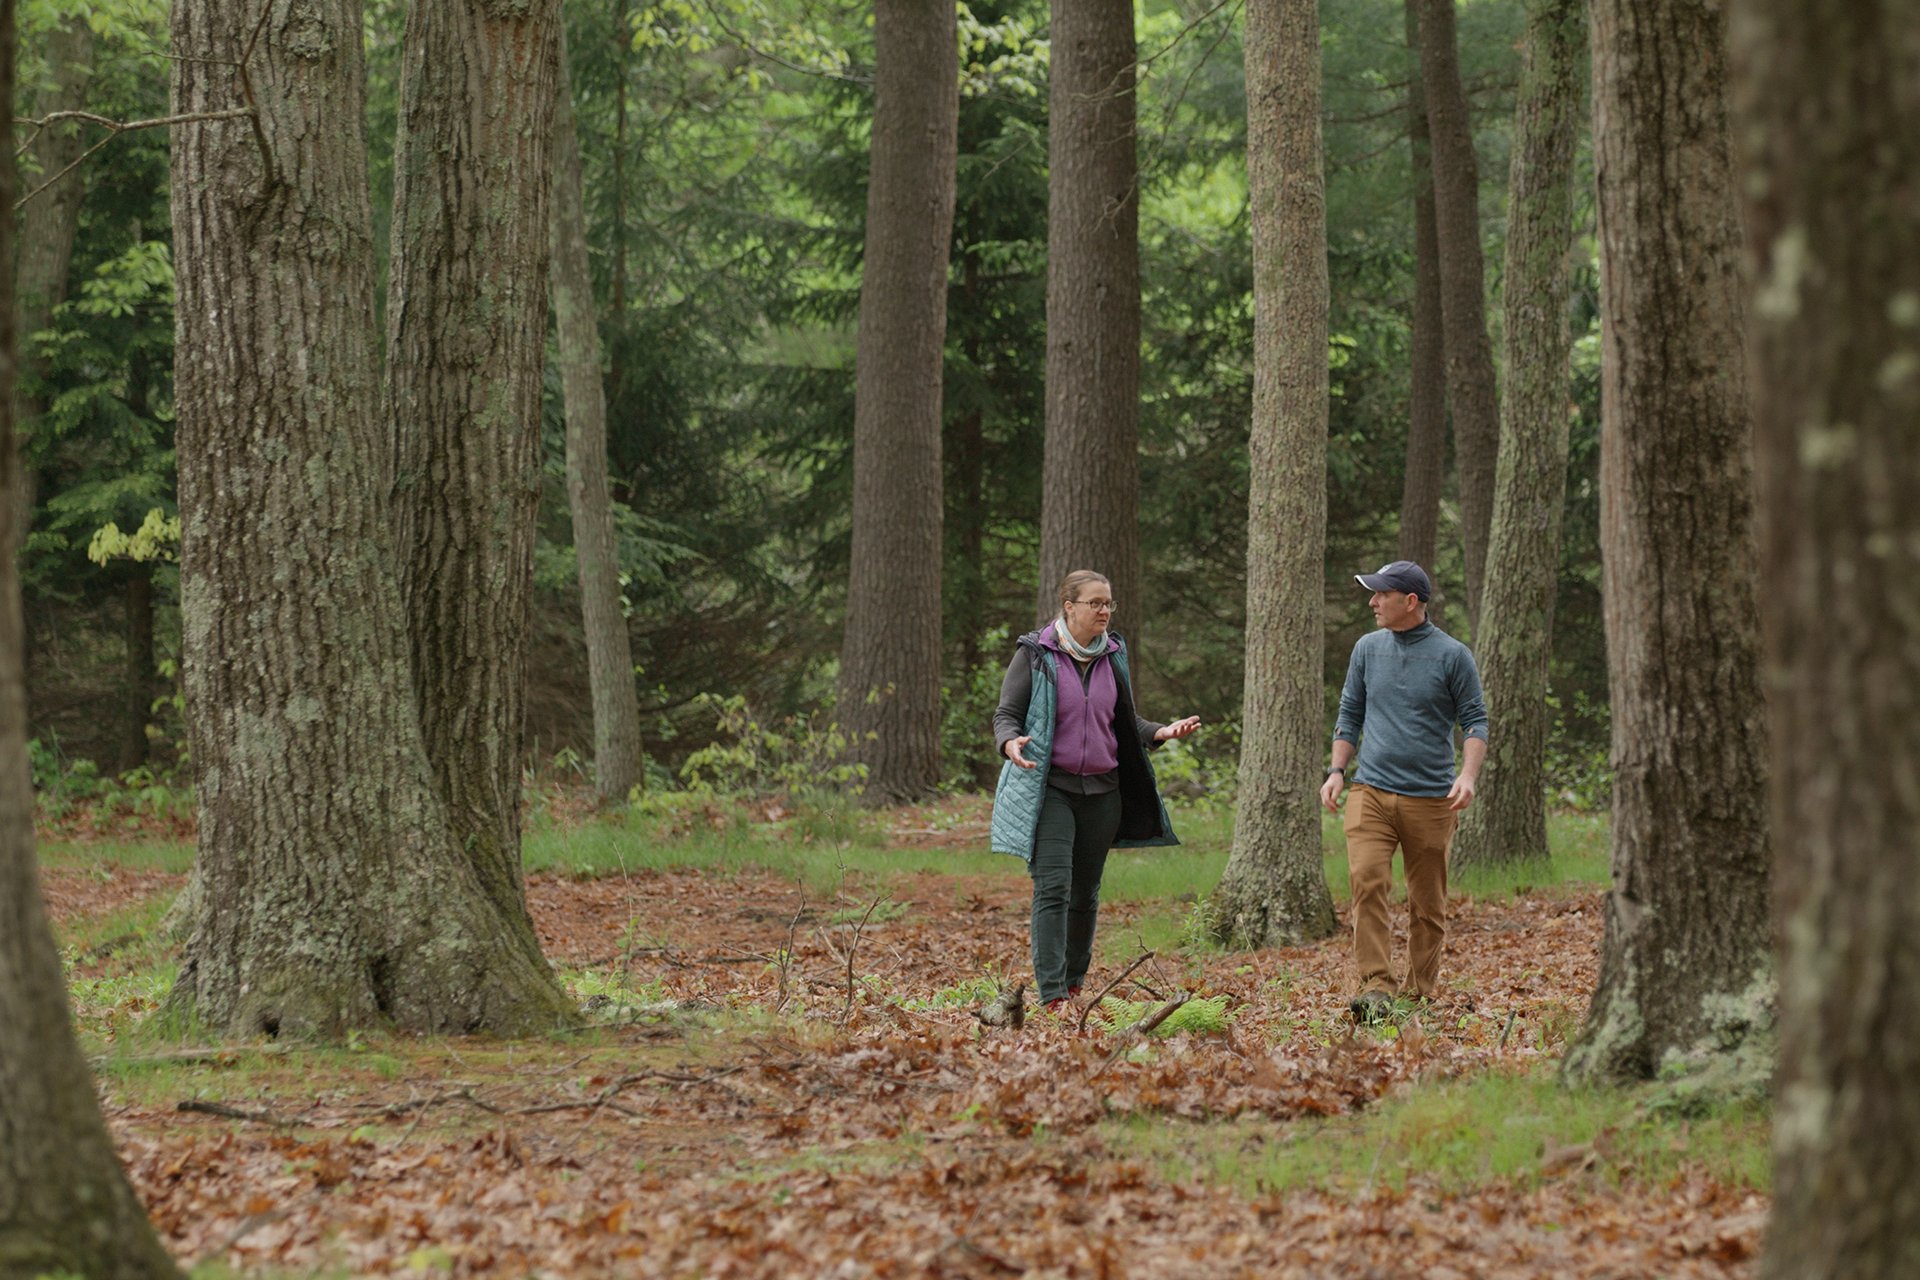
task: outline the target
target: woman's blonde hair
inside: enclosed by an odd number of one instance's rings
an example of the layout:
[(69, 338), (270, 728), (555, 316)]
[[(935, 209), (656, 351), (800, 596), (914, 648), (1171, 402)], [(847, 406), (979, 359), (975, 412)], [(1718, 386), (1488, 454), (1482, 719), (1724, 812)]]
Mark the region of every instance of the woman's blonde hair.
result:
[(1111, 589), (1111, 582), (1107, 577), (1094, 571), (1082, 569), (1070, 572), (1063, 580), (1060, 586), (1059, 598), (1062, 605), (1071, 602), (1078, 602), (1080, 598), (1079, 592), (1085, 587), (1093, 583), (1100, 583)]

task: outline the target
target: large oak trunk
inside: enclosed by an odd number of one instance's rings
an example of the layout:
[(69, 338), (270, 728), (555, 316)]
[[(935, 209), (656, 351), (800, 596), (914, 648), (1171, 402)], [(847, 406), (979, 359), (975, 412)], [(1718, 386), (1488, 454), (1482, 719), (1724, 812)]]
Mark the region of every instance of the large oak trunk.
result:
[(1743, 186), (1751, 244), (1756, 430), (1763, 518), (1768, 690), (1771, 696), (1778, 935), (1783, 941), (1774, 1141), (1775, 1197), (1761, 1274), (1782, 1280), (1920, 1275), (1920, 1147), (1920, 896), (1914, 889), (1914, 831), (1920, 827), (1920, 615), (1912, 603), (1920, 569), (1920, 449), (1920, 79), (1920, 13), (1899, 0), (1740, 0), (1731, 9), (1738, 137), (1750, 151)]
[(558, 35), (560, 72), (555, 78), (554, 127), (554, 187), (552, 196), (550, 285), (566, 417), (565, 448), (567, 481), (592, 700), (596, 791), (603, 805), (623, 802), (641, 779), (642, 747), (631, 643), (624, 609), (608, 479), (605, 392), (589, 262), (581, 162), (563, 31)]
[(521, 788), (535, 517), (541, 485), (540, 414), (547, 302), (548, 208), (558, 26), (558, 0), (448, 0), (409, 6), (403, 59), (387, 322), (387, 410), (394, 439), (394, 511), (419, 715), (439, 797), (478, 874), (516, 931), (531, 939), (520, 864)]
[(1211, 927), (1220, 939), (1244, 947), (1290, 944), (1329, 936), (1338, 928), (1322, 866), (1320, 810), (1312, 781), (1320, 762), (1326, 501), (1328, 274), (1320, 106), (1319, 23), (1314, 0), (1251, 0), (1247, 12), (1248, 158), (1254, 262), (1255, 350), (1247, 562), (1247, 617), (1261, 621), (1247, 629), (1244, 732), (1240, 770), (1240, 797), (1230, 858), (1209, 906)]
[[(1430, 129), (1419, 67), (1419, 0), (1405, 0), (1404, 19), (1413, 71), (1408, 87), (1408, 121), (1412, 180), (1415, 278), (1410, 322), (1409, 397), (1406, 456), (1398, 540), (1398, 557), (1419, 563), (1432, 574), (1436, 568), (1439, 508), (1445, 484), (1446, 377), (1437, 228), (1435, 220)], [(1438, 600), (1430, 603), (1430, 613), (1437, 609)]]
[[(117, 1163), (93, 1090), (93, 1081), (69, 1024), (62, 968), (41, 902), (33, 845), (33, 799), (25, 744), (24, 633), (17, 567), (19, 458), (14, 400), (17, 338), (13, 275), (0, 273), (0, 1277), (77, 1274), (100, 1280), (141, 1280), (178, 1275)], [(15, 60), (13, 0), (0, 0), (0, 102), (12, 103)], [(0, 211), (13, 209), (15, 167), (0, 163)], [(13, 261), (13, 218), (0, 215), (0, 264)], [(11, 152), (11, 125), (0, 121), (0, 138)]]
[[(1565, 1062), (1577, 1077), (1644, 1077), (1699, 1047), (1726, 1054), (1768, 1032), (1772, 971), (1763, 689), (1759, 680), (1751, 428), (1744, 347), (1740, 226), (1735, 212), (1725, 106), (1725, 17), (1713, 0), (1595, 0), (1593, 25), (1594, 123), (1602, 284), (1602, 538), (1613, 741), (1612, 879), (1600, 978), (1585, 1027)], [(1750, 1055), (1753, 1072), (1770, 1070), (1765, 1051)]]
[[(433, 786), (411, 692), (406, 624), (394, 571), (386, 444), (378, 409), (360, 7), (353, 0), (271, 7), (261, 16), (220, 0), (184, 0), (173, 7), (174, 111), (221, 112), (255, 101), (258, 118), (203, 123), (176, 135), (172, 183), (178, 287), (177, 390), (184, 676), (199, 809), (199, 901), (174, 1000), (220, 1032), (326, 1034), (382, 1021), (420, 1030), (513, 1032), (554, 1026), (570, 1012), (524, 921), (505, 912), (455, 835)], [(232, 65), (260, 23), (245, 82)]]
[(1569, 441), (1569, 256), (1572, 238), (1572, 172), (1586, 33), (1586, 0), (1530, 0), (1523, 50), (1523, 71), (1512, 158), (1504, 287), (1504, 388), (1498, 478), (1475, 650), (1485, 689), (1491, 733), (1477, 801), (1462, 817), (1453, 852), (1461, 865), (1547, 860), (1544, 760), (1548, 725), (1548, 679)]
[(1136, 639), (1143, 611), (1138, 524), (1138, 403), (1140, 324), (1134, 10), (1132, 0), (1053, 0), (1049, 105), (1049, 191), (1045, 442), (1038, 610), (1050, 620), (1058, 609), (1057, 585), (1074, 569), (1091, 569), (1109, 578), (1122, 611), (1114, 621)]
[(876, 83), (856, 359), (853, 523), (847, 618), (842, 650), (837, 713), (854, 758), (867, 764), (866, 794), (873, 801), (904, 801), (930, 792), (940, 780), (941, 573), (943, 548), (942, 381), (948, 263), (956, 187), (958, 104), (957, 18), (951, 6), (915, 0), (879, 0), (876, 10)]
[(1470, 116), (1459, 69), (1455, 0), (1420, 0), (1420, 68), (1430, 133), (1436, 231), (1439, 255), (1447, 392), (1453, 427), (1460, 502), (1468, 616), (1477, 636), (1499, 447), (1499, 427), (1495, 376), (1485, 318), (1484, 265), (1478, 208), (1479, 178)]

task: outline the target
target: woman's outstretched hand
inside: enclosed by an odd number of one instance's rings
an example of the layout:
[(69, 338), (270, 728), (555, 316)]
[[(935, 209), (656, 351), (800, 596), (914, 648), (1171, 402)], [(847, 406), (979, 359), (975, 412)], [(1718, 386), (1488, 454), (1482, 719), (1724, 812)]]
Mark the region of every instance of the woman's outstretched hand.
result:
[(1201, 719), (1197, 714), (1160, 727), (1155, 736), (1156, 741), (1163, 741), (1191, 736), (1201, 726)]
[(1036, 767), (1035, 763), (1025, 758), (1022, 750), (1027, 743), (1031, 741), (1031, 735), (1015, 737), (1008, 741), (1004, 749), (1004, 753), (1009, 760), (1017, 766), (1023, 769), (1032, 769)]

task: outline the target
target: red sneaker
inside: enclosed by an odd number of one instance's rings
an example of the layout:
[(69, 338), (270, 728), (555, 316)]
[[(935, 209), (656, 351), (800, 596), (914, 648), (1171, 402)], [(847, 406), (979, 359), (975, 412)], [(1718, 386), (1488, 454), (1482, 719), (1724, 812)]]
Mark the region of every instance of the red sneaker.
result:
[(1070, 1007), (1070, 1000), (1066, 998), (1057, 998), (1044, 1004), (1048, 1013), (1058, 1018), (1063, 1018)]
[(1069, 986), (1068, 995), (1068, 999), (1076, 999), (1081, 995), (1082, 987), (1078, 984)]

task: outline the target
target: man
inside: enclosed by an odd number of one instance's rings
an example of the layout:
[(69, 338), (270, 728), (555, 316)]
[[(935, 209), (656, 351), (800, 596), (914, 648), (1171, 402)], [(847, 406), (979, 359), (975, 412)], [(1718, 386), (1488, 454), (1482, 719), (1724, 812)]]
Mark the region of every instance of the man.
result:
[[(1372, 592), (1369, 604), (1381, 629), (1362, 637), (1354, 647), (1340, 701), (1329, 770), (1319, 795), (1324, 806), (1335, 813), (1343, 786), (1354, 785), (1345, 813), (1359, 990), (1350, 1006), (1357, 1021), (1378, 1021), (1397, 993), (1425, 999), (1434, 996), (1446, 927), (1448, 852), (1459, 814), (1471, 804), (1486, 751), (1487, 722), (1476, 664), (1467, 647), (1436, 628), (1426, 617), (1432, 590), (1428, 575), (1413, 561), (1396, 561), (1355, 579)], [(1410, 950), (1405, 980), (1396, 985), (1390, 966), (1391, 936), (1387, 904), (1396, 845), (1402, 853), (1410, 910)], [(1456, 778), (1452, 732), (1457, 723), (1465, 734), (1464, 761)]]

